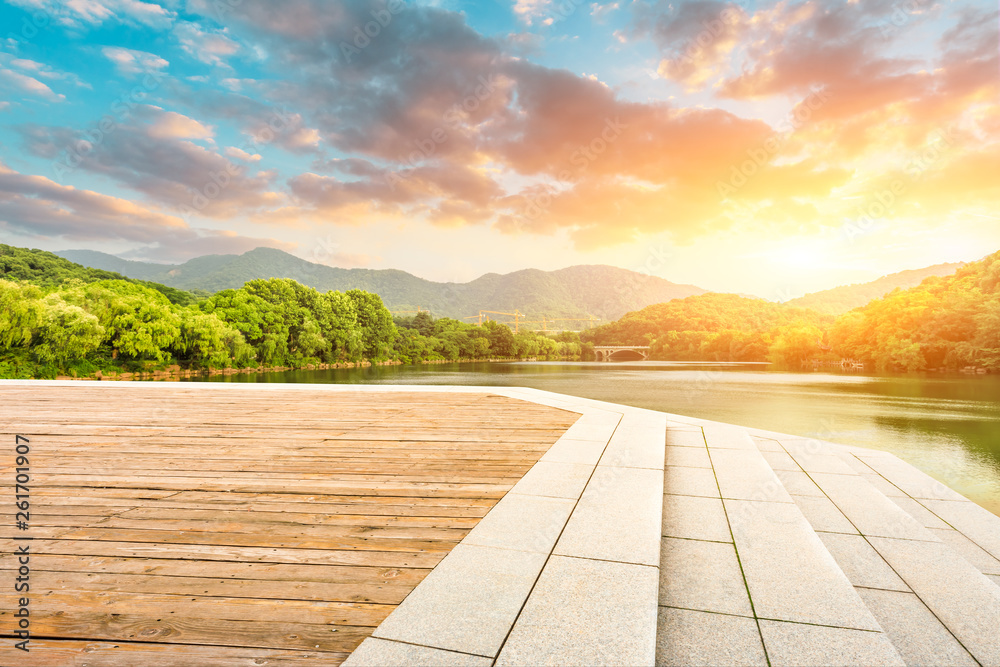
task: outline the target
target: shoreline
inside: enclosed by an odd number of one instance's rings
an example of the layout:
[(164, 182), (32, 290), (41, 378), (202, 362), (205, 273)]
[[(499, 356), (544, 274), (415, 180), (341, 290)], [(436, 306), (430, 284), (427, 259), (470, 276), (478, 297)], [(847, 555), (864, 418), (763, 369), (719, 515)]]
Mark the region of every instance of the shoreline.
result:
[(308, 371), (365, 368), (380, 366), (426, 365), (461, 363), (489, 363), (513, 361), (538, 361), (537, 357), (523, 359), (493, 358), (448, 360), (444, 359), (430, 359), (408, 364), (400, 360), (345, 362), (311, 364), (295, 367), (272, 366), (214, 369), (184, 369), (176, 365), (171, 366), (166, 369), (144, 372), (116, 372), (106, 373), (99, 371), (87, 376), (74, 376), (58, 375), (52, 380), (59, 381), (178, 381), (188, 379), (221, 376), (278, 373), (292, 371)]

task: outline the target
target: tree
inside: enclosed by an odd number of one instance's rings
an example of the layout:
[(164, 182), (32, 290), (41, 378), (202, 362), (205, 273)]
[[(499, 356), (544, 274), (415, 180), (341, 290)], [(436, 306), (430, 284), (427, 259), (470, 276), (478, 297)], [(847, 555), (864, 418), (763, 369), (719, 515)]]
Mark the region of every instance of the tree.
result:
[(327, 305), (326, 316), (321, 324), (325, 335), (330, 345), (332, 360), (359, 360), (364, 351), (363, 332), (359, 323), (357, 306), (354, 299), (346, 294), (334, 291), (324, 294), (323, 298)]
[(483, 329), (489, 342), (489, 348), (492, 354), (501, 357), (514, 357), (517, 353), (517, 349), (515, 344), (514, 335), (509, 326), (492, 321), (488, 321), (483, 324)]
[(169, 350), (180, 333), (178, 317), (167, 298), (159, 292), (137, 284), (119, 280), (105, 280), (78, 287), (64, 294), (64, 299), (96, 316), (105, 331), (106, 342), (117, 352), (135, 359), (148, 359), (162, 361), (169, 359)]
[(289, 363), (289, 343), (290, 333), (281, 308), (244, 289), (237, 290), (224, 290), (203, 301), (199, 306), (202, 311), (214, 315), (240, 332), (248, 344), (254, 348), (256, 361), (269, 366), (278, 366)]
[(174, 351), (178, 358), (182, 358), (196, 366), (207, 368), (225, 368), (235, 366), (245, 366), (254, 360), (254, 349), (245, 340), (240, 331), (219, 319), (216, 315), (193, 310), (183, 310), (180, 317), (180, 333), (174, 344)]
[(29, 344), (42, 324), (41, 290), (36, 287), (0, 279), (0, 350)]
[(381, 299), (378, 295), (358, 290), (350, 290), (345, 293), (353, 302), (357, 313), (357, 321), (361, 335), (362, 353), (369, 359), (382, 359), (387, 357), (398, 334), (390, 312), (385, 307)]
[(98, 318), (79, 307), (65, 302), (60, 294), (52, 294), (44, 299), (44, 310), (37, 343), (32, 348), (32, 352), (40, 362), (64, 365), (71, 361), (84, 358), (91, 352), (100, 346), (105, 336), (105, 329), (100, 324)]
[(819, 344), (823, 336), (823, 332), (816, 326), (809, 324), (801, 324), (778, 329), (770, 353), (773, 361), (791, 366), (799, 366), (816, 357), (820, 352)]

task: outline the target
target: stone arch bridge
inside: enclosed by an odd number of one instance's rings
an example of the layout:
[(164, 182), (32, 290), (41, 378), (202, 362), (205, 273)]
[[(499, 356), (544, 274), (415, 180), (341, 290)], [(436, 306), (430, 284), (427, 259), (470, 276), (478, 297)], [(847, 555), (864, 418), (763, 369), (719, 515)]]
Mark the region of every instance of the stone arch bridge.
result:
[(603, 345), (594, 347), (597, 361), (610, 361), (613, 356), (618, 353), (624, 351), (630, 351), (640, 354), (644, 360), (648, 360), (650, 352), (650, 346), (620, 345)]

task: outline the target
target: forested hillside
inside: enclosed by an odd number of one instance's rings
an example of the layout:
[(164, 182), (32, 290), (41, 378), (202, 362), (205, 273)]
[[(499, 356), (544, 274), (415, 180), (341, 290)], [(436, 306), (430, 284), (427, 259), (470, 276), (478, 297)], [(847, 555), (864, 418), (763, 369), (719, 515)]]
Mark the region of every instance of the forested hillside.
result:
[(926, 278), (918, 287), (896, 290), (838, 318), (812, 310), (725, 294), (708, 294), (652, 306), (626, 315), (619, 320), (583, 333), (583, 340), (595, 344), (651, 344), (654, 359), (669, 360), (737, 361), (772, 361), (795, 366), (818, 360), (835, 361), (845, 358), (864, 362), (868, 367), (883, 370), (915, 371), (972, 367), (1000, 372), (1000, 252), (977, 262), (965, 265), (952, 275)]
[(923, 269), (905, 271), (885, 276), (872, 282), (843, 286), (811, 294), (785, 302), (789, 306), (813, 309), (826, 314), (839, 315), (863, 306), (886, 295), (896, 289), (905, 289), (919, 285), (928, 277), (951, 275), (964, 265), (960, 263), (934, 265)]
[(830, 332), (831, 343), (843, 354), (861, 359), (880, 368), (915, 370), (972, 366), (1000, 371), (1000, 253), (996, 253), (981, 261), (964, 266), (951, 276), (927, 278), (919, 287), (896, 291), (840, 318)]
[(705, 292), (698, 287), (672, 283), (666, 280), (611, 266), (577, 266), (555, 271), (525, 270), (503, 275), (487, 274), (467, 283), (437, 283), (397, 270), (344, 269), (309, 262), (276, 249), (259, 248), (240, 255), (220, 255), (200, 257), (179, 265), (166, 265), (129, 261), (99, 252), (73, 250), (57, 253), (62, 257), (89, 266), (116, 271), (134, 278), (154, 281), (185, 290), (205, 290), (209, 292), (238, 288), (250, 280), (264, 278), (290, 278), (321, 291), (360, 289), (380, 295), (389, 310), (430, 309), (435, 316), (459, 319), (475, 315), (481, 310), (512, 311), (516, 309), (533, 319), (563, 317), (615, 319), (630, 311), (652, 304)]
[(825, 329), (832, 325), (834, 318), (811, 310), (794, 308), (760, 299), (755, 299), (729, 294), (711, 293), (656, 305), (629, 314), (615, 322), (584, 332), (583, 339), (596, 345), (609, 344), (634, 344), (651, 345), (654, 358), (664, 360), (747, 361), (767, 361), (771, 359), (794, 362), (807, 358), (821, 347)]
[(43, 287), (54, 287), (70, 281), (89, 283), (101, 280), (121, 280), (143, 285), (160, 292), (172, 303), (178, 305), (189, 305), (209, 295), (207, 292), (197, 291), (193, 293), (148, 281), (133, 279), (112, 271), (97, 269), (80, 265), (52, 253), (35, 249), (27, 249), (0, 244), (0, 279), (19, 281)]
[(101, 372), (147, 372), (175, 365), (185, 369), (215, 369), (257, 367), (301, 367), (310, 365), (393, 360), (403, 362), (500, 357), (579, 357), (582, 347), (575, 333), (552, 338), (533, 332), (513, 333), (507, 326), (488, 321), (483, 327), (447, 319), (432, 320), (426, 312), (396, 322), (378, 295), (360, 290), (321, 292), (290, 279), (260, 279), (206, 297), (147, 282), (127, 279), (117, 274), (76, 265), (50, 253), (0, 246), (0, 377), (53, 377), (59, 374), (86, 376)]

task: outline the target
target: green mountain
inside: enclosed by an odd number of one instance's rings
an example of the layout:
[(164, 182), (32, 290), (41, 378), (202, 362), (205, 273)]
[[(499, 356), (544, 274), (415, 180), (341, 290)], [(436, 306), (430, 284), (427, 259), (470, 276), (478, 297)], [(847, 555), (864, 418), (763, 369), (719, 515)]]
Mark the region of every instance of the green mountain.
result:
[[(705, 293), (702, 289), (610, 266), (576, 266), (555, 271), (525, 270), (503, 275), (491, 273), (467, 283), (441, 283), (425, 280), (399, 270), (344, 269), (312, 263), (276, 249), (259, 248), (240, 255), (213, 255), (196, 258), (178, 266), (130, 261), (103, 253), (83, 250), (67, 250), (55, 254), (85, 266), (117, 272), (133, 278), (152, 281), (185, 290), (205, 290), (211, 292), (240, 287), (247, 281), (260, 278), (291, 278), (320, 291), (360, 289), (379, 294), (391, 311), (430, 309), (435, 317), (463, 318), (476, 315), (481, 310), (506, 311), (518, 310), (529, 318), (593, 316), (605, 320), (612, 320), (649, 305)], [(573, 328), (584, 323), (570, 323)]]
[(123, 280), (144, 285), (163, 293), (173, 304), (186, 305), (196, 302), (206, 294), (195, 294), (158, 283), (141, 279), (137, 276), (128, 277), (121, 273), (108, 269), (83, 266), (53, 253), (36, 249), (29, 249), (0, 244), (0, 279), (5, 279), (30, 283), (45, 288), (56, 287), (69, 280), (78, 280), (84, 283), (90, 283), (102, 280)]
[(888, 294), (898, 288), (906, 289), (918, 286), (927, 278), (951, 275), (965, 264), (959, 263), (946, 263), (916, 270), (910, 270), (885, 276), (877, 280), (867, 283), (844, 286), (809, 294), (799, 298), (788, 301), (786, 305), (803, 308), (810, 308), (826, 314), (839, 315), (863, 306)]
[(839, 318), (829, 335), (833, 347), (845, 356), (858, 359), (882, 369), (916, 371), (973, 367), (978, 370), (1000, 371), (1000, 251), (979, 261), (964, 265), (953, 274), (943, 277), (930, 277), (917, 287), (897, 290)]

